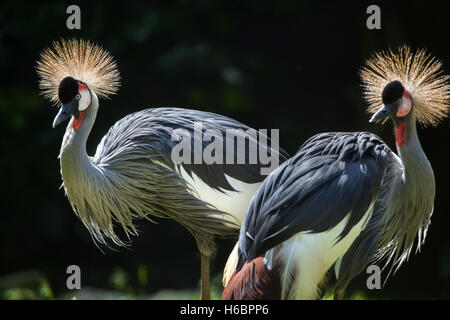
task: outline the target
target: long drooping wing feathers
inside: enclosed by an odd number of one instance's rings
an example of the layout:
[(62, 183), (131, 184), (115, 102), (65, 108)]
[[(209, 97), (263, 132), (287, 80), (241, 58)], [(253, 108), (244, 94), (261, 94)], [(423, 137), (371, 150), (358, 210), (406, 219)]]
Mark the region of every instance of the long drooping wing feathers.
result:
[[(252, 138), (244, 133), (250, 128), (239, 122), (230, 118), (212, 113), (179, 108), (153, 108), (131, 114), (116, 123), (104, 137), (98, 147), (94, 160), (99, 163), (115, 163), (114, 159), (121, 160), (127, 155), (127, 149), (135, 146), (137, 141), (141, 148), (147, 147), (153, 151), (148, 153), (158, 157), (157, 160), (170, 167), (174, 166), (171, 156), (172, 149), (179, 141), (173, 141), (172, 137), (175, 129), (182, 129), (189, 132), (192, 145), (191, 149), (190, 162), (181, 164), (188, 174), (194, 173), (208, 185), (214, 189), (235, 191), (228, 181), (225, 175), (247, 183), (255, 183), (263, 181), (266, 176), (261, 174), (261, 168), (266, 166), (259, 161), (254, 164), (249, 163), (248, 159), (242, 164), (237, 163), (231, 164), (219, 164), (215, 163), (209, 164), (194, 164), (194, 155), (195, 149), (194, 144), (200, 144), (202, 153), (209, 143), (205, 138), (205, 132), (212, 128), (225, 137), (227, 130), (233, 130), (241, 138), (247, 138), (247, 147)], [(284, 162), (288, 157), (287, 153), (267, 137), (267, 153), (278, 157), (280, 163)], [(233, 152), (236, 158), (238, 142), (226, 145), (226, 137), (224, 142), (224, 159), (227, 152)], [(195, 123), (202, 125), (201, 132), (194, 133), (201, 128), (195, 127)], [(235, 149), (227, 150), (231, 144)], [(264, 144), (258, 144), (258, 147), (263, 148)]]
[[(71, 200), (78, 215), (96, 240), (105, 244), (107, 237), (120, 246), (124, 244), (111, 226), (116, 222), (121, 226), (127, 235), (137, 233), (133, 220), (138, 217), (169, 217), (175, 219), (191, 231), (204, 237), (227, 236), (234, 235), (240, 226), (224, 219), (228, 214), (199, 199), (193, 195), (191, 187), (175, 169), (182, 165), (188, 173), (195, 174), (213, 189), (220, 190), (228, 190), (235, 191), (228, 181), (227, 176), (249, 183), (261, 182), (265, 177), (260, 171), (262, 163), (248, 164), (222, 165), (218, 164), (178, 165), (172, 162), (171, 150), (178, 141), (172, 141), (172, 132), (178, 127), (191, 133), (192, 144), (197, 138), (194, 134), (194, 122), (201, 121), (203, 125), (203, 131), (209, 128), (214, 128), (224, 134), (227, 128), (239, 128), (243, 133), (248, 127), (238, 121), (219, 115), (200, 111), (177, 108), (154, 108), (133, 113), (118, 121), (102, 139), (92, 160), (92, 172), (87, 179), (70, 179), (65, 182), (65, 187), (73, 191)], [(287, 158), (286, 153), (280, 149), (279, 161), (283, 163)], [(269, 148), (272, 152), (277, 152), (278, 145), (271, 144)], [(95, 185), (96, 192), (85, 192)], [(197, 140), (203, 148), (204, 141)]]
[(443, 74), (443, 70), (441, 62), (429, 54), (425, 49), (421, 49), (414, 52), (407, 46), (402, 46), (395, 51), (391, 50), (377, 52), (367, 60), (365, 65), (360, 71), (364, 95), (364, 97), (369, 105), (368, 112), (372, 114), (378, 111), (382, 106), (382, 92), (387, 83), (396, 80), (400, 81), (403, 85), (411, 94), (413, 102), (413, 106), (418, 122), (425, 126), (430, 124), (436, 126), (442, 119), (446, 117), (450, 106), (450, 95), (449, 76)]
[[(331, 269), (328, 278), (331, 282), (327, 284), (328, 288), (334, 287), (336, 290), (345, 289), (349, 282), (356, 276), (365, 270), (368, 265), (383, 261), (386, 267), (389, 262), (389, 255), (392, 259), (393, 255), (401, 253), (403, 246), (393, 239), (388, 245), (383, 237), (384, 231), (387, 225), (389, 229), (393, 227), (387, 223), (385, 200), (389, 195), (392, 190), (392, 186), (397, 178), (403, 174), (403, 167), (394, 154), (390, 153), (391, 157), (388, 157), (387, 162), (386, 169), (377, 202), (375, 204), (372, 216), (367, 226), (353, 243), (340, 262), (339, 274), (336, 274), (335, 265)], [(392, 268), (398, 261), (394, 258), (392, 262)], [(392, 239), (392, 235), (387, 238)]]
[(43, 95), (55, 104), (59, 103), (58, 94), (58, 87), (62, 79), (68, 76), (86, 83), (90, 89), (94, 91), (99, 97), (106, 98), (110, 95), (116, 93), (120, 85), (120, 76), (116, 63), (110, 53), (106, 51), (96, 44), (87, 41), (74, 39), (68, 40), (61, 39), (59, 42), (53, 42), (53, 46), (42, 51), (37, 66), (37, 72), (40, 78), (39, 85)]
[(279, 167), (265, 180), (251, 201), (242, 226), (239, 241), (239, 260), (237, 266), (237, 272), (244, 264), (300, 232), (322, 232), (330, 229), (350, 214), (350, 218), (338, 241), (350, 231), (352, 227), (358, 223), (376, 197), (384, 174), (388, 147), (375, 135), (367, 133), (326, 133), (317, 135), (306, 142), (294, 156)]

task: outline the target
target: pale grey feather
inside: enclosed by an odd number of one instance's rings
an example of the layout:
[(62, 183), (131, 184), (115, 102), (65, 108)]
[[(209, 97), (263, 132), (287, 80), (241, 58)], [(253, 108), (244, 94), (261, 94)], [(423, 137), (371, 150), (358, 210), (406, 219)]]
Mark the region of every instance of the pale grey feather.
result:
[(407, 142), (402, 148), (398, 148), (399, 156), (392, 152), (388, 153), (390, 158), (378, 199), (375, 205), (374, 212), (367, 227), (355, 241), (343, 258), (338, 276), (332, 266), (329, 272), (335, 276), (329, 276), (330, 281), (325, 287), (329, 289), (343, 290), (353, 278), (365, 270), (368, 265), (376, 264), (383, 268), (388, 267), (388, 271), (384, 278), (384, 283), (393, 270), (397, 270), (408, 258), (415, 244), (418, 251), (424, 243), (433, 212), (435, 192), (435, 182), (432, 168), (420, 144), (417, 134), (415, 117), (413, 113), (406, 120), (408, 136)]
[[(210, 243), (215, 236), (224, 237), (237, 233), (239, 225), (224, 217), (228, 214), (199, 199), (189, 184), (181, 176), (177, 166), (171, 162), (170, 151), (176, 142), (171, 141), (171, 133), (174, 128), (183, 127), (193, 131), (193, 121), (202, 121), (206, 130), (210, 126), (224, 130), (228, 127), (246, 129), (247, 127), (234, 120), (218, 115), (191, 110), (171, 108), (148, 109), (130, 115), (117, 122), (104, 137), (98, 147), (94, 157), (87, 156), (85, 147), (86, 141), (95, 119), (98, 107), (98, 98), (92, 92), (93, 102), (87, 110), (82, 126), (76, 133), (69, 122), (64, 138), (60, 156), (64, 188), (74, 210), (96, 240), (104, 244), (109, 237), (115, 244), (126, 245), (113, 228), (117, 224), (122, 227), (128, 235), (138, 233), (134, 223), (135, 218), (151, 217), (170, 218), (179, 222), (195, 235), (197, 242)], [(243, 164), (232, 168), (225, 166), (209, 166), (204, 164), (189, 169), (196, 174), (212, 187), (218, 189), (232, 189), (226, 179), (227, 175), (246, 181), (255, 182), (261, 181), (265, 178), (260, 173), (261, 164)], [(282, 150), (280, 161), (286, 159)]]

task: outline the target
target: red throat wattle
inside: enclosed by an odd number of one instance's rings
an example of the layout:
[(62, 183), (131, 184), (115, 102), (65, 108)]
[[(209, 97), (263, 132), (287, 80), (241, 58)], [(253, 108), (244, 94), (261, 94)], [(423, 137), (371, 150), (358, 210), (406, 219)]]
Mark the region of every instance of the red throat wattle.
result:
[(72, 125), (75, 130), (78, 130), (81, 125), (82, 122), (84, 118), (85, 112), (79, 112), (79, 116), (77, 120), (74, 116), (73, 119)]
[(406, 127), (404, 123), (402, 122), (400, 122), (398, 126), (395, 127), (395, 136), (397, 145), (400, 147), (406, 143)]
[[(78, 130), (81, 125), (84, 118), (85, 112), (81, 111), (80, 110), (78, 119), (77, 120), (74, 116), (73, 120), (72, 125), (75, 130)], [(83, 90), (88, 90), (87, 86), (84, 84), (78, 81), (78, 91), (80, 92)]]

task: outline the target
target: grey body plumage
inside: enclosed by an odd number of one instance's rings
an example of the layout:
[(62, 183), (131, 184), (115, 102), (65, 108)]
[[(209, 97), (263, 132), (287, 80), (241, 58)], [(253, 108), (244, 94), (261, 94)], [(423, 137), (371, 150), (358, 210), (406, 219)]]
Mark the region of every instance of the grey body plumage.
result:
[[(111, 128), (101, 141), (94, 156), (89, 158), (84, 149), (89, 128), (95, 109), (91, 106), (83, 121), (85, 125), (79, 129), (75, 138), (73, 129), (69, 123), (60, 156), (65, 189), (74, 208), (84, 223), (96, 239), (104, 243), (105, 235), (117, 244), (123, 244), (113, 229), (113, 222), (117, 222), (127, 231), (136, 232), (131, 218), (152, 215), (159, 217), (169, 217), (178, 221), (198, 237), (229, 236), (237, 232), (239, 226), (238, 221), (234, 224), (228, 220), (224, 220), (221, 216), (230, 214), (218, 210), (210, 204), (198, 199), (191, 187), (180, 174), (179, 166), (172, 162), (171, 151), (177, 142), (171, 139), (173, 130), (181, 127), (193, 133), (194, 121), (201, 121), (205, 130), (212, 127), (224, 133), (226, 129), (233, 128), (247, 130), (247, 126), (229, 118), (206, 112), (177, 108), (162, 108), (148, 109), (131, 114), (120, 120)], [(181, 164), (189, 174), (194, 173), (212, 188), (219, 190), (237, 191), (228, 183), (227, 176), (249, 183), (260, 183), (265, 177), (260, 172), (262, 165), (258, 164), (212, 165)], [(282, 154), (281, 161), (286, 157)]]
[(406, 121), (408, 135), (406, 144), (397, 148), (400, 157), (391, 152), (387, 171), (383, 180), (380, 194), (374, 208), (374, 212), (367, 227), (356, 240), (342, 259), (338, 276), (334, 268), (329, 272), (335, 275), (330, 277), (331, 281), (325, 288), (334, 288), (337, 292), (342, 291), (354, 277), (363, 272), (369, 264), (377, 264), (384, 268), (389, 267), (385, 282), (393, 269), (397, 270), (403, 262), (407, 260), (413, 248), (417, 236), (417, 251), (424, 243), (434, 206), (435, 190), (435, 182), (433, 170), (421, 146), (417, 135), (416, 120), (412, 113)]
[[(369, 122), (384, 122), (391, 119), (395, 129), (398, 156), (375, 135), (368, 133), (327, 133), (314, 136), (301, 147), (295, 156), (284, 163), (265, 180), (252, 200), (242, 226), (238, 243), (228, 261), (224, 277), (224, 299), (261, 299), (274, 295), (286, 299), (318, 299), (327, 289), (334, 289), (336, 298), (343, 298), (348, 283), (369, 265), (374, 263), (390, 268), (388, 274), (403, 263), (410, 255), (417, 237), (417, 251), (424, 242), (433, 211), (435, 192), (434, 173), (418, 139), (416, 122), (435, 125), (446, 116), (449, 107), (450, 89), (447, 76), (442, 75), (441, 64), (423, 50), (412, 53), (408, 47), (401, 47), (397, 54), (391, 51), (378, 53), (367, 62), (361, 73), (365, 97), (369, 104), (369, 112), (374, 114)], [(268, 292), (275, 289), (280, 293)]]
[[(280, 253), (282, 244), (299, 234), (314, 234), (325, 233), (346, 219), (345, 226), (333, 241), (337, 243), (346, 237), (350, 231), (358, 225), (366, 226), (374, 205), (379, 197), (382, 184), (386, 176), (387, 167), (393, 156), (388, 147), (375, 135), (363, 131), (353, 133), (327, 133), (319, 134), (309, 139), (294, 156), (285, 162), (264, 181), (253, 198), (242, 224), (238, 245), (238, 259), (234, 272), (239, 272), (244, 265), (263, 254), (269, 266), (283, 271), (288, 263)], [(291, 290), (295, 276), (281, 287), (284, 292), (281, 297), (288, 298), (296, 295)], [(284, 270), (279, 278), (287, 278)], [(315, 292), (305, 298), (315, 298)], [(306, 256), (301, 258), (308, 260)]]
[[(330, 133), (318, 134), (307, 141), (292, 158), (286, 161), (264, 181), (253, 198), (242, 224), (238, 245), (238, 258), (234, 272), (239, 272), (243, 265), (262, 255), (270, 265), (272, 257), (281, 251), (282, 244), (299, 234), (315, 234), (327, 232), (349, 216), (342, 231), (334, 241), (338, 244), (360, 221), (370, 211), (360, 233), (348, 250), (334, 264), (318, 284), (317, 296), (312, 295), (305, 298), (319, 297), (327, 289), (335, 289), (338, 293), (347, 286), (350, 280), (363, 271), (368, 264), (383, 261), (399, 266), (409, 255), (417, 234), (419, 233), (418, 247), (423, 243), (433, 208), (434, 194), (434, 176), (430, 165), (418, 143), (416, 132), (412, 129), (407, 143), (400, 152), (400, 160), (377, 135), (365, 132), (345, 133)], [(280, 254), (274, 259), (278, 269), (283, 271), (287, 263)], [(280, 296), (287, 299), (293, 294), (289, 292)], [(411, 125), (416, 125), (412, 116), (408, 121)], [(307, 255), (298, 258), (308, 260)], [(289, 283), (284, 286), (291, 287), (293, 283)], [(280, 278), (287, 277), (281, 273)], [(299, 278), (303, 270), (299, 270)]]
[[(53, 123), (54, 127), (69, 119), (60, 153), (61, 171), (64, 189), (73, 209), (96, 241), (107, 244), (109, 239), (119, 246), (128, 244), (116, 234), (115, 227), (121, 226), (129, 239), (130, 235), (137, 234), (136, 219), (156, 217), (174, 219), (188, 229), (194, 236), (201, 254), (202, 298), (209, 298), (209, 257), (215, 246), (214, 238), (237, 234), (242, 217), (254, 192), (265, 176), (262, 169), (267, 169), (267, 164), (260, 160), (262, 154), (282, 162), (287, 158), (287, 154), (263, 134), (256, 135), (248, 134), (250, 128), (239, 122), (224, 116), (206, 112), (177, 108), (151, 108), (131, 114), (118, 121), (102, 139), (94, 156), (90, 157), (86, 151), (87, 140), (96, 118), (99, 105), (98, 96), (106, 98), (118, 90), (120, 76), (115, 63), (109, 53), (92, 43), (73, 39), (54, 44), (53, 49), (43, 51), (37, 69), (41, 78), (40, 85), (44, 95), (54, 102), (60, 101), (62, 105)], [(224, 164), (217, 163), (195, 162), (196, 156), (205, 151), (211, 138), (206, 131), (211, 130), (222, 136)], [(189, 162), (174, 162), (172, 155), (175, 145), (185, 139), (194, 147), (186, 151)], [(256, 146), (259, 158), (250, 162), (250, 146)], [(241, 146), (246, 154), (244, 163), (229, 160), (236, 160)], [(245, 145), (229, 144), (227, 139), (241, 140)], [(190, 136), (181, 136), (174, 130), (183, 130)], [(231, 137), (226, 134), (228, 130), (234, 131)], [(196, 123), (201, 123), (202, 129), (196, 128)], [(235, 149), (229, 150), (230, 145)]]
[(326, 133), (317, 135), (308, 140), (293, 157), (288, 160), (269, 176), (259, 189), (250, 205), (242, 226), (239, 241), (240, 257), (237, 270), (241, 267), (244, 261), (250, 261), (300, 232), (317, 233), (327, 231), (344, 219), (347, 214), (351, 213), (348, 223), (336, 241), (342, 239), (362, 218), (377, 195), (383, 178), (389, 151), (379, 138), (369, 133), (359, 132), (357, 133)]

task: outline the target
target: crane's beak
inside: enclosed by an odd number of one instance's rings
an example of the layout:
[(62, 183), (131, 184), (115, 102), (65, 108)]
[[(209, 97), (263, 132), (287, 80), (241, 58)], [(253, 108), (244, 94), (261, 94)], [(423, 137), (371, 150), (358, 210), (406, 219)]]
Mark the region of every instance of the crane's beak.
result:
[(79, 112), (78, 111), (78, 101), (74, 99), (73, 100), (66, 104), (62, 104), (61, 108), (60, 109), (53, 122), (53, 128), (60, 124), (72, 116), (74, 116), (78, 119)]
[(394, 103), (392, 104), (383, 105), (383, 107), (373, 115), (369, 121), (371, 123), (372, 123), (378, 120), (385, 118), (393, 113), (397, 110), (398, 105)]

